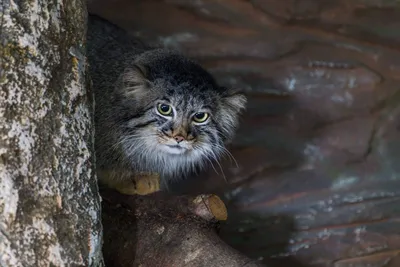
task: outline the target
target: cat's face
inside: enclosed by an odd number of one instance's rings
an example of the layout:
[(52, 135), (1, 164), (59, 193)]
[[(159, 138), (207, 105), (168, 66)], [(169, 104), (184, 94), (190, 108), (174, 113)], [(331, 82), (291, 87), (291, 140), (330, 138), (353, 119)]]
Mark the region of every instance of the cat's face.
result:
[(185, 99), (179, 95), (168, 98), (165, 97), (153, 104), (155, 109), (148, 114), (155, 119), (153, 126), (148, 127), (148, 132), (156, 138), (150, 142), (155, 142), (156, 149), (158, 149), (162, 152), (172, 154), (192, 154), (199, 150), (209, 149), (214, 146), (218, 146), (218, 134), (215, 125), (212, 125), (212, 113), (211, 109), (204, 105), (201, 100), (194, 97), (191, 99)]
[[(243, 95), (218, 86), (212, 77), (201, 67), (178, 56), (168, 57), (168, 62), (161, 62), (157, 58), (157, 66), (146, 61), (146, 64), (127, 69), (121, 81), (123, 95), (119, 99), (124, 102), (124, 113), (126, 118), (124, 142), (127, 155), (134, 154), (150, 165), (158, 164), (167, 169), (178, 169), (182, 171), (191, 166), (198, 165), (217, 158), (223, 151), (225, 142), (231, 140), (237, 127), (239, 113), (244, 107), (246, 99)], [(170, 65), (166, 68), (162, 67), (162, 63)], [(148, 166), (153, 170), (155, 166)]]

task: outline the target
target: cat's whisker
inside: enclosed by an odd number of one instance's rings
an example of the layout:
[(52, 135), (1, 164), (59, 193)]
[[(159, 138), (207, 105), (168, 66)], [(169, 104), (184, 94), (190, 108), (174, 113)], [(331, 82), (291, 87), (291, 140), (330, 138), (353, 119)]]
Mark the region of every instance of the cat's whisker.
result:
[(237, 161), (230, 151), (223, 146), (222, 146), (218, 144), (216, 144), (216, 147), (222, 150), (223, 151), (221, 151), (223, 155), (227, 155), (230, 160), (231, 164), (233, 160), (234, 164), (235, 162), (236, 168), (239, 168), (238, 162)]
[(205, 159), (210, 163), (213, 169), (217, 175), (220, 175), (218, 171), (216, 169), (211, 160), (207, 157)]
[(153, 135), (145, 136), (144, 136), (140, 134), (136, 134), (132, 135), (129, 135), (125, 136), (119, 140), (120, 141), (114, 143), (112, 147), (111, 145), (111, 149), (114, 150), (118, 148), (118, 146), (124, 143), (129, 143), (134, 142), (140, 140), (144, 140), (148, 139), (148, 138)]
[(210, 151), (210, 155), (215, 162), (216, 162), (219, 167), (221, 171), (221, 173), (225, 181), (225, 182), (229, 183), (228, 182), (226, 178), (225, 174), (221, 165), (219, 162), (218, 158), (214, 151), (212, 149), (208, 150)]
[(222, 167), (218, 161), (216, 159), (216, 162), (220, 168), (222, 175), (226, 183), (228, 183), (228, 181), (226, 177)]
[(213, 164), (211, 159), (209, 159), (210, 151), (209, 153), (208, 149), (203, 148), (203, 146), (196, 144), (195, 144), (193, 148), (200, 151), (203, 156), (204, 154), (204, 159), (208, 161), (213, 169), (217, 175), (220, 175), (220, 173), (218, 172)]

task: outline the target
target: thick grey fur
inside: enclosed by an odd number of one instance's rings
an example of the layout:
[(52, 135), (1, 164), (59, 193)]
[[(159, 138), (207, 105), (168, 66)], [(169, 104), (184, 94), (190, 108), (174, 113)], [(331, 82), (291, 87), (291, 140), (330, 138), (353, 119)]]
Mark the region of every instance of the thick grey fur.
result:
[[(232, 139), (238, 124), (239, 113), (245, 108), (246, 100), (245, 96), (237, 91), (218, 86), (213, 77), (202, 67), (175, 51), (148, 47), (137, 40), (118, 27), (94, 15), (90, 15), (88, 26), (88, 57), (95, 96), (95, 145), (98, 170), (123, 170), (153, 172), (158, 172), (165, 181), (185, 176), (198, 168), (207, 166), (227, 151), (223, 145)], [(177, 128), (192, 141), (181, 145), (188, 149), (171, 148), (173, 153), (169, 153), (169, 148), (160, 144), (171, 144), (171, 137)], [(195, 125), (192, 119), (193, 113), (206, 110), (212, 115), (205, 125)], [(157, 103), (166, 103), (174, 107), (174, 116), (168, 118), (157, 113)], [(186, 151), (180, 154), (176, 151)]]

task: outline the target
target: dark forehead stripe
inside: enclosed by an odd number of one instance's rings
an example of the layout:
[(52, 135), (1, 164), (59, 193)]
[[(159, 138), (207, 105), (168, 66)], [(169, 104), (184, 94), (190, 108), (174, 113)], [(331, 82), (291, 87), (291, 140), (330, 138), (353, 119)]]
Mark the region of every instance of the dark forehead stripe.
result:
[(149, 124), (153, 123), (157, 121), (156, 119), (152, 119), (150, 120), (149, 120), (145, 122), (135, 125), (136, 128), (141, 128), (149, 125)]
[(175, 107), (178, 112), (183, 112), (187, 114), (197, 113), (198, 112), (206, 110), (210, 110), (210, 111), (214, 110), (217, 106), (214, 101), (212, 101), (208, 98), (197, 94), (193, 95), (194, 94), (177, 94), (173, 100), (173, 104), (177, 105)]
[(165, 96), (160, 100), (166, 102), (171, 102), (171, 99), (168, 97)]

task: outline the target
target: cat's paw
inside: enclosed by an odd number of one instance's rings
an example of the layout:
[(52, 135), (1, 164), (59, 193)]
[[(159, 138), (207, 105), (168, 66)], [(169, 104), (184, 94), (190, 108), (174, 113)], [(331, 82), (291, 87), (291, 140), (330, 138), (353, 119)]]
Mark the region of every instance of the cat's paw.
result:
[(136, 190), (135, 194), (140, 195), (147, 195), (153, 193), (154, 193), (160, 190), (160, 176), (156, 173), (140, 173), (142, 174), (137, 174), (134, 179), (135, 186)]
[(119, 193), (127, 195), (147, 195), (155, 192), (160, 191), (160, 178), (159, 174), (155, 173), (134, 173), (130, 171), (98, 171), (98, 176), (101, 183), (102, 184), (110, 188), (117, 190)]
[(120, 193), (126, 195), (136, 195), (136, 187), (134, 183), (129, 183), (131, 184), (123, 183), (125, 184), (121, 184), (114, 186), (114, 189), (118, 191)]

